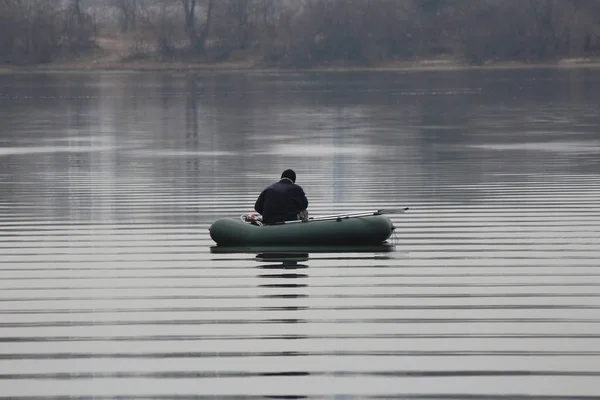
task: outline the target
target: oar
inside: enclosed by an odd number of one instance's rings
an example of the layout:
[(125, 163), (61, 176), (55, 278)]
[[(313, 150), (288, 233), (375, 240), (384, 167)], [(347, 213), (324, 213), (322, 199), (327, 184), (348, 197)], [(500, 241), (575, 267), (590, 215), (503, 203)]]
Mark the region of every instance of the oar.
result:
[[(407, 211), (409, 207), (398, 209), (382, 209), (370, 211), (360, 212), (341, 214), (313, 217), (309, 218), (309, 221), (338, 220), (346, 219), (350, 218), (367, 216), (387, 214), (401, 214)], [(296, 223), (300, 223), (304, 221), (298, 220), (294, 220), (290, 221), (281, 222), (284, 224)]]

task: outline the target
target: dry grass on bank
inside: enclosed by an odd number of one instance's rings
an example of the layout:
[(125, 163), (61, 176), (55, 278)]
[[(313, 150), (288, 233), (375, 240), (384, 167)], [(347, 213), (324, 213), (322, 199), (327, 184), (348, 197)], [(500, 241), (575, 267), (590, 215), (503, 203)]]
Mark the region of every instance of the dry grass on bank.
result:
[[(8, 66), (0, 67), (0, 73), (7, 73), (21, 71), (158, 71), (187, 71), (224, 72), (295, 71), (299, 69), (264, 67), (261, 63), (257, 55), (251, 52), (235, 54), (230, 60), (222, 62), (209, 62), (198, 59), (190, 62), (179, 61), (169, 62), (156, 61), (150, 58), (136, 57), (132, 50), (134, 47), (131, 39), (103, 37), (96, 40), (97, 48), (82, 56), (58, 60), (51, 63), (25, 68)], [(471, 66), (449, 59), (442, 59), (411, 61), (392, 61), (369, 66), (357, 66), (337, 65), (321, 66), (305, 69), (315, 71), (426, 71), (501, 69), (562, 68), (600, 68), (600, 58), (574, 58), (562, 60), (556, 63), (531, 64), (511, 62), (492, 63), (480, 66)]]

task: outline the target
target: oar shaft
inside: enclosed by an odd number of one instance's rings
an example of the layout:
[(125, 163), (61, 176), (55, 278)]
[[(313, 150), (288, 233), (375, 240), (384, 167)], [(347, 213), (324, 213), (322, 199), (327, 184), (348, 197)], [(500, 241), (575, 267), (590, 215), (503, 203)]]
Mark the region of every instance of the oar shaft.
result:
[(377, 210), (360, 212), (344, 213), (337, 214), (331, 215), (319, 216), (311, 218), (311, 220), (315, 219), (334, 218), (340, 218), (360, 216), (376, 215), (385, 214), (400, 214), (405, 212), (410, 208), (406, 207), (399, 209), (381, 209)]
[[(312, 221), (335, 220), (340, 219), (344, 219), (358, 217), (377, 215), (386, 214), (400, 214), (405, 212), (410, 208), (406, 207), (401, 209), (382, 209), (371, 211), (359, 212), (343, 214), (339, 214), (322, 216), (313, 217), (309, 218), (309, 222)], [(293, 220), (284, 222), (286, 224), (304, 222), (299, 220)]]

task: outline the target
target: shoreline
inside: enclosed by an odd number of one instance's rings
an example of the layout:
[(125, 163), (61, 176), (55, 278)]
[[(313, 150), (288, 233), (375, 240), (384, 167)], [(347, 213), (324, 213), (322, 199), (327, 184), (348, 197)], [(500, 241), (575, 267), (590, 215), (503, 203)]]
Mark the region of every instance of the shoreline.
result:
[(0, 74), (25, 73), (45, 73), (132, 72), (185, 72), (208, 73), (295, 73), (318, 72), (433, 72), (456, 71), (509, 70), (542, 69), (600, 69), (600, 59), (565, 59), (554, 63), (532, 63), (502, 62), (483, 65), (469, 65), (447, 60), (427, 60), (416, 62), (392, 62), (361, 66), (335, 65), (300, 68), (268, 67), (257, 65), (253, 65), (247, 62), (197, 63), (173, 62), (169, 63), (153, 62), (63, 62), (56, 62), (47, 64), (21, 67), (0, 64)]

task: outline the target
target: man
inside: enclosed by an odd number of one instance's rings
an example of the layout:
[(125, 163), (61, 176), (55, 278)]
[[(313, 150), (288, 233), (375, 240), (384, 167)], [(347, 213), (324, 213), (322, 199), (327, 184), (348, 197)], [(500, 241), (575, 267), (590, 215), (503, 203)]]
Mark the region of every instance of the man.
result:
[(262, 191), (255, 204), (255, 210), (262, 215), (262, 222), (267, 224), (300, 219), (307, 220), (309, 214), (306, 210), (308, 205), (308, 201), (303, 189), (299, 185), (295, 184), (296, 179), (296, 175), (294, 171), (290, 169), (286, 169), (282, 174), (280, 180), (272, 184)]

